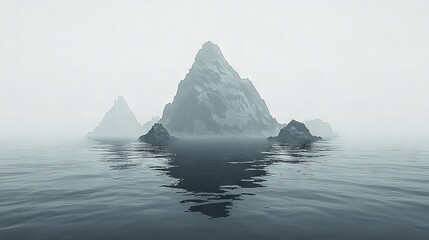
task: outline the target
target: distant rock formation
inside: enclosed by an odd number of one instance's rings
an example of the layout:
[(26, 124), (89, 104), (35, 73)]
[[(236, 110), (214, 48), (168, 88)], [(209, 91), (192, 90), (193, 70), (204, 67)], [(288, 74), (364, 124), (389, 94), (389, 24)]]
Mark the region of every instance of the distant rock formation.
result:
[(173, 140), (175, 139), (175, 138), (171, 136), (168, 132), (163, 126), (162, 124), (156, 123), (155, 123), (148, 133), (139, 137), (139, 140), (145, 142), (150, 143), (156, 145), (165, 145), (169, 143)]
[(147, 121), (147, 122), (143, 124), (142, 128), (143, 133), (147, 133), (154, 125), (155, 123), (159, 123), (160, 119), (160, 117), (156, 116), (157, 117), (153, 117), (150, 121)]
[(277, 121), (271, 115), (265, 103), (249, 79), (241, 79), (238, 73), (230, 66), (217, 45), (211, 42), (206, 42), (199, 51), (191, 68), (185, 79), (181, 81), (178, 87), (177, 93), (172, 103), (167, 104), (164, 109), (162, 119), (159, 121), (173, 134), (178, 135), (190, 135), (194, 136), (215, 135), (267, 136), (276, 133), (279, 129)]
[(136, 138), (143, 133), (142, 127), (138, 122), (135, 117), (135, 116), (122, 96), (119, 96), (115, 101), (113, 107), (107, 112), (98, 126), (91, 132), (87, 134), (88, 138), (102, 139), (121, 138)]
[(267, 139), (292, 144), (305, 144), (320, 140), (323, 138), (317, 136), (313, 136), (308, 129), (304, 124), (295, 120), (292, 120), (288, 125), (287, 123), (286, 127), (282, 128), (279, 133), (278, 136), (274, 137), (270, 137)]
[(325, 122), (324, 122), (320, 119), (316, 119), (312, 120), (304, 121), (305, 126), (309, 129), (312, 134), (318, 136), (322, 137), (324, 139), (331, 139), (339, 136), (338, 135), (338, 134), (333, 131), (329, 123)]

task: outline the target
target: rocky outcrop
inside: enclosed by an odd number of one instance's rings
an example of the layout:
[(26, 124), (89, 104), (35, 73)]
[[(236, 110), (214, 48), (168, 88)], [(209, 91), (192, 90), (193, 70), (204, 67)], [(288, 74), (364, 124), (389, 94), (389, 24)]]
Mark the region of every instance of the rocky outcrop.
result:
[(147, 133), (154, 125), (155, 123), (159, 123), (160, 119), (160, 117), (156, 116), (157, 117), (153, 117), (150, 121), (148, 121), (142, 125), (143, 133)]
[(279, 133), (278, 135), (279, 136), (267, 138), (270, 140), (278, 141), (280, 142), (292, 144), (305, 144), (313, 142), (322, 139), (321, 137), (315, 136), (312, 135), (307, 127), (302, 123), (295, 120), (293, 120), (288, 124), (287, 123), (286, 127), (282, 128)]
[(204, 136), (211, 135), (226, 136), (230, 135), (253, 136), (268, 136), (277, 132), (279, 128), (276, 120), (271, 115), (264, 101), (255, 88), (250, 80), (240, 78), (239, 74), (230, 66), (217, 45), (211, 42), (207, 42), (202, 47), (195, 58), (195, 62), (183, 81), (181, 81), (178, 87), (177, 93), (172, 103), (167, 104), (164, 109), (162, 118), (160, 121), (171, 134), (178, 135)]
[(171, 136), (168, 132), (163, 126), (162, 124), (156, 123), (155, 123), (148, 133), (139, 137), (139, 141), (145, 142), (148, 143), (155, 145), (166, 145), (170, 143), (171, 141), (175, 139), (175, 138)]
[(102, 120), (96, 128), (91, 132), (87, 134), (88, 138), (102, 139), (123, 138), (131, 138), (136, 139), (140, 135), (144, 133), (142, 127), (129, 107), (127, 103), (123, 97), (119, 96), (115, 101), (113, 106), (105, 115)]

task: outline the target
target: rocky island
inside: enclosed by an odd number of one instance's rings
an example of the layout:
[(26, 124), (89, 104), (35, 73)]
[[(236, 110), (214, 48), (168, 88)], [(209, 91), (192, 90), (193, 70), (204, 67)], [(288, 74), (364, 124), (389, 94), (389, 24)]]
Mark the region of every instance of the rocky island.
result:
[(139, 141), (145, 142), (148, 143), (155, 145), (166, 145), (170, 143), (172, 141), (176, 139), (175, 137), (171, 136), (168, 132), (163, 126), (163, 125), (159, 123), (155, 123), (148, 133), (139, 137)]
[(270, 113), (267, 105), (249, 79), (243, 78), (235, 71), (225, 58), (217, 45), (209, 41), (203, 44), (196, 56), (193, 64), (185, 78), (179, 83), (177, 92), (172, 102), (166, 105), (161, 118), (155, 117), (142, 126), (138, 122), (123, 97), (119, 97), (110, 111), (106, 113), (100, 124), (87, 136), (94, 138), (107, 138), (128, 137), (137, 138), (141, 141), (159, 145), (166, 144), (175, 138), (170, 135), (182, 137), (264, 137), (271, 136), (278, 133), (278, 136), (267, 138), (277, 141), (296, 144), (309, 143), (322, 139), (329, 139), (336, 136), (329, 124), (318, 119), (313, 120), (303, 123), (293, 120), (286, 126), (278, 123)]
[(274, 137), (270, 137), (267, 139), (274, 141), (275, 141), (292, 144), (306, 144), (317, 141), (322, 139), (321, 137), (312, 135), (307, 127), (302, 123), (295, 120), (292, 120), (291, 122), (286, 125), (286, 127), (282, 128), (279, 133), (278, 136)]

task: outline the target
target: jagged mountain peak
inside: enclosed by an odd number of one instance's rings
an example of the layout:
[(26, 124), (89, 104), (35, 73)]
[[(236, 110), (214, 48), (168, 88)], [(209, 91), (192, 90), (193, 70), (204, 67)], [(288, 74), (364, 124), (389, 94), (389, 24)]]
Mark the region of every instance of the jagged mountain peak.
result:
[(131, 111), (129, 106), (127, 102), (125, 100), (123, 96), (118, 96), (116, 100), (115, 99), (114, 104), (112, 108), (113, 109), (123, 109), (129, 111), (127, 110)]
[(114, 105), (121, 104), (127, 104), (123, 96), (118, 96), (114, 103)]
[(219, 47), (215, 44), (209, 41), (205, 43), (204, 43), (196, 56), (196, 61), (197, 59), (206, 60), (225, 60), (221, 51)]
[(215, 44), (209, 41), (209, 42), (204, 43), (202, 47), (198, 52), (195, 58), (195, 61), (192, 67), (192, 69), (196, 71), (201, 70), (208, 70), (224, 74), (229, 75), (234, 78), (239, 78), (238, 74), (230, 65), (223, 55), (223, 54), (219, 47)]
[(170, 133), (178, 135), (266, 135), (272, 133), (277, 129), (278, 125), (277, 121), (271, 116), (265, 103), (250, 81), (251, 80), (241, 79), (238, 73), (232, 68), (224, 57), (219, 47), (215, 44), (211, 42), (206, 42), (198, 52), (195, 58), (195, 61), (185, 79), (180, 82), (177, 93), (172, 103), (166, 105), (161, 121)]
[(142, 126), (139, 124), (129, 106), (123, 97), (119, 96), (114, 102), (114, 103), (110, 110), (106, 113), (98, 126), (91, 132), (87, 136), (91, 138), (117, 138), (130, 137), (137, 138), (142, 133)]

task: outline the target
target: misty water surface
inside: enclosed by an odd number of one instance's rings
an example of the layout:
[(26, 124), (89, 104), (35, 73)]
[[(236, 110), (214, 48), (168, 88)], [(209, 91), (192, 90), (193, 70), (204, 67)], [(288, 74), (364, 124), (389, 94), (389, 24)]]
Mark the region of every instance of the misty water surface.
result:
[(306, 146), (290, 146), (267, 142), (263, 139), (207, 140), (182, 140), (169, 147), (157, 147), (135, 141), (117, 141), (63, 140), (1, 142), (0, 150), (0, 239), (303, 239), (425, 239), (429, 237), (429, 153), (427, 142), (399, 140), (387, 143), (372, 141), (361, 142), (341, 139), (319, 142)]

